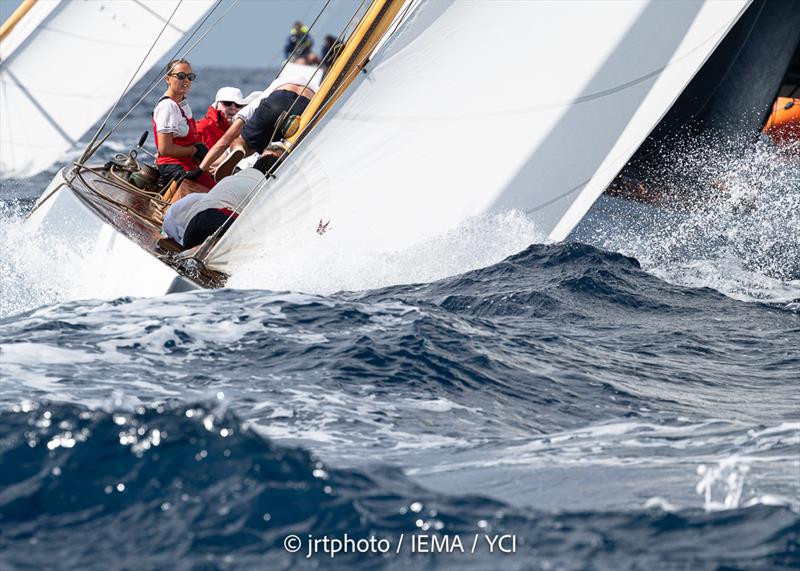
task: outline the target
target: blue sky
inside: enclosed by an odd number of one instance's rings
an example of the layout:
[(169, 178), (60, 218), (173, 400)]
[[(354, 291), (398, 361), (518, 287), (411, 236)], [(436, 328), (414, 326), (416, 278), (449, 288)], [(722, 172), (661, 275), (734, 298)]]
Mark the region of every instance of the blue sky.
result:
[[(239, 0), (227, 17), (198, 45), (189, 57), (195, 66), (270, 67), (278, 66), (282, 59), (282, 49), (287, 35), (294, 21), (299, 19), (309, 26), (325, 4), (325, 0)], [(355, 0), (332, 0), (326, 12), (320, 19), (316, 33), (312, 32), (315, 42), (314, 48), (317, 52), (325, 34), (337, 35), (361, 2)], [(0, 0), (0, 20), (4, 21), (23, 0)], [(235, 0), (222, 0), (222, 4), (211, 18), (214, 22)], [(108, 2), (117, 0), (89, 0)]]

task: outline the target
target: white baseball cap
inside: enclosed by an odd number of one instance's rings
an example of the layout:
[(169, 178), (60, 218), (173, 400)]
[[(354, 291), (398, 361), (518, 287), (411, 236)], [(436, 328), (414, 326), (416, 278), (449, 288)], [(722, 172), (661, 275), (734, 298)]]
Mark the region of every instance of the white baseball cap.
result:
[(228, 86), (220, 88), (216, 93), (215, 102), (226, 101), (231, 101), (241, 105), (245, 105), (245, 100), (240, 89), (238, 88)]

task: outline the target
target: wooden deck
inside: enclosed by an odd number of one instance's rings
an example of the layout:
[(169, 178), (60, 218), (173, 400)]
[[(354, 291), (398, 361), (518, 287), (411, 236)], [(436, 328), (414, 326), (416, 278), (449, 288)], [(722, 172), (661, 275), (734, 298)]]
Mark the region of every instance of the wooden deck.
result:
[[(82, 169), (70, 185), (75, 194), (87, 204), (103, 220), (151, 254), (168, 264), (200, 286), (206, 288), (218, 287), (225, 282), (226, 276), (215, 272), (203, 271), (200, 276), (194, 277), (186, 275), (177, 262), (176, 255), (186, 249), (172, 240), (161, 235), (163, 216), (166, 206), (148, 197), (130, 185), (112, 176), (107, 177), (107, 171), (100, 168)], [(187, 195), (188, 186), (179, 188), (176, 198)]]

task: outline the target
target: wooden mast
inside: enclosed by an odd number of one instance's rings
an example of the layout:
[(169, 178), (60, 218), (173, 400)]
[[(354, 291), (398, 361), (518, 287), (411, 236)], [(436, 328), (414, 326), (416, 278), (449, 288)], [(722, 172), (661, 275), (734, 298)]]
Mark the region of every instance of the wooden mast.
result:
[(287, 139), (291, 145), (295, 145), (329, 109), (363, 68), (369, 55), (387, 31), (404, 4), (404, 0), (375, 0), (365, 14), (348, 40), (341, 53), (329, 69), (319, 89), (301, 116), (297, 127)]
[(4, 40), (6, 37), (29, 11), (36, 4), (37, 0), (24, 0), (2, 25), (0, 28), (0, 41)]

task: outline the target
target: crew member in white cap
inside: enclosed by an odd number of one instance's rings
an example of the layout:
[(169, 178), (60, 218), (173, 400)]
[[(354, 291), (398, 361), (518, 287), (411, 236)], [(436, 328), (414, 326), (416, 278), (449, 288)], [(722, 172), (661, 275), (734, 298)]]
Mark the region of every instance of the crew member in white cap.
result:
[(231, 125), (234, 117), (246, 104), (246, 100), (243, 96), (240, 89), (233, 87), (222, 87), (217, 91), (214, 103), (208, 109), (206, 116), (197, 122), (197, 130), (203, 142), (209, 149), (218, 141)]

